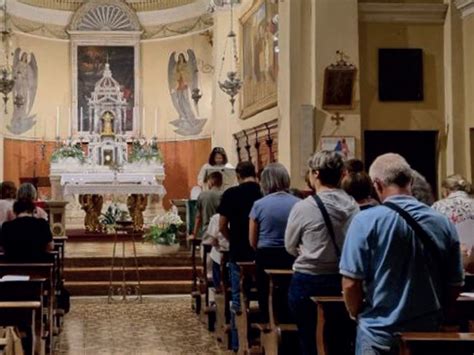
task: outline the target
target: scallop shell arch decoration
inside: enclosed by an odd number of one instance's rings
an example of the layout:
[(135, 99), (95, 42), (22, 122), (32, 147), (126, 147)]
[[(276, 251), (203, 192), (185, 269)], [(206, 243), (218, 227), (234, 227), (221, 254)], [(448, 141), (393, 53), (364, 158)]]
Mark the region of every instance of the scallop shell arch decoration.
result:
[(93, 0), (87, 2), (78, 9), (74, 15), (70, 26), (70, 30), (75, 31), (140, 31), (140, 24), (136, 14), (124, 1), (118, 0)]

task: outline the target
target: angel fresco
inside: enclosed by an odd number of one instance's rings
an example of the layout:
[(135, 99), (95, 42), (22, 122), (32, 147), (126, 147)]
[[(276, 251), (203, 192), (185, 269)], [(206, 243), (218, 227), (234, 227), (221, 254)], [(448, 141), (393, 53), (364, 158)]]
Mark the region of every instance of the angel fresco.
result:
[(11, 132), (15, 134), (21, 134), (32, 128), (36, 122), (36, 114), (32, 114), (32, 109), (36, 95), (38, 83), (38, 69), (35, 54), (22, 51), (21, 48), (17, 48), (14, 53), (13, 66), (13, 72), (15, 79), (15, 83), (13, 89), (13, 96), (15, 100), (13, 107), (13, 111), (11, 121), (7, 128)]
[(199, 112), (196, 104), (193, 110), (192, 99), (192, 94), (193, 90), (198, 89), (198, 70), (196, 57), (193, 50), (189, 49), (184, 53), (179, 53), (173, 52), (170, 57), (168, 67), (168, 79), (170, 94), (173, 104), (179, 116), (176, 120), (169, 122), (177, 128), (175, 132), (181, 135), (187, 136), (192, 135), (199, 134), (207, 120), (198, 118)]

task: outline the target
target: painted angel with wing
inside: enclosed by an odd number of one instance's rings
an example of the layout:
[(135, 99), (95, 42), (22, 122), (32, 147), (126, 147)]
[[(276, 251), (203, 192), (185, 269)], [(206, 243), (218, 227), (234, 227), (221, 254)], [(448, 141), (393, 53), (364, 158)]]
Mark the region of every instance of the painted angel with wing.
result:
[(32, 110), (37, 91), (38, 81), (38, 68), (35, 56), (33, 53), (22, 52), (21, 48), (17, 48), (14, 53), (13, 68), (13, 72), (15, 79), (15, 83), (13, 89), (14, 104), (11, 122), (7, 127), (9, 131), (15, 134), (21, 134), (31, 129), (36, 122), (35, 120), (36, 115), (32, 114)]
[[(177, 133), (188, 135), (199, 133), (206, 120), (197, 119), (192, 103), (192, 94), (193, 90), (198, 89), (198, 73), (196, 57), (192, 49), (187, 49), (186, 54), (173, 52), (170, 57), (168, 68), (168, 80), (170, 93), (173, 104), (179, 116), (177, 120), (170, 122), (178, 128)], [(196, 104), (196, 113), (198, 111)]]

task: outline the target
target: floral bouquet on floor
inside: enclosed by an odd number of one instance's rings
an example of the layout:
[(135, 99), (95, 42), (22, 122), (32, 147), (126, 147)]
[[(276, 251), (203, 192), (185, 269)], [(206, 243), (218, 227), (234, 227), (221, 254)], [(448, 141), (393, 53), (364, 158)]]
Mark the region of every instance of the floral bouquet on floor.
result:
[(106, 212), (101, 214), (100, 221), (102, 225), (103, 225), (107, 232), (111, 233), (114, 231), (118, 221), (123, 221), (129, 219), (129, 215), (128, 211), (117, 204), (113, 203), (107, 208)]
[(155, 218), (147, 233), (145, 233), (143, 237), (145, 241), (150, 242), (156, 245), (164, 245), (169, 246), (178, 244), (176, 236), (180, 228), (184, 223), (178, 214), (172, 211), (169, 211), (164, 214)]

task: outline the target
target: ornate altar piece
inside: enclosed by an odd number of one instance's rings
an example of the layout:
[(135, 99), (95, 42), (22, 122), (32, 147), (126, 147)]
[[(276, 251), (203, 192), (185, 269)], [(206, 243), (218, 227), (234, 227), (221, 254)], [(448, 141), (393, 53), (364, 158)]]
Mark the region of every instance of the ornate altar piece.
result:
[(96, 83), (94, 91), (88, 101), (91, 132), (87, 138), (87, 151), (83, 150), (84, 143), (82, 137), (71, 139), (55, 151), (51, 163), (51, 182), (53, 199), (71, 199), (70, 210), (66, 210), (66, 222), (69, 227), (76, 227), (81, 219), (81, 209), (85, 212), (84, 225), (87, 232), (99, 232), (103, 230), (99, 220), (106, 200), (120, 198), (125, 199), (132, 219), (134, 231), (142, 231), (145, 222), (150, 222), (156, 215), (161, 206), (150, 196), (158, 196), (159, 202), (166, 192), (162, 184), (165, 175), (160, 153), (156, 140), (148, 142), (128, 138), (124, 129), (124, 113), (127, 104), (118, 82), (113, 77), (109, 67), (106, 62), (103, 77)]

